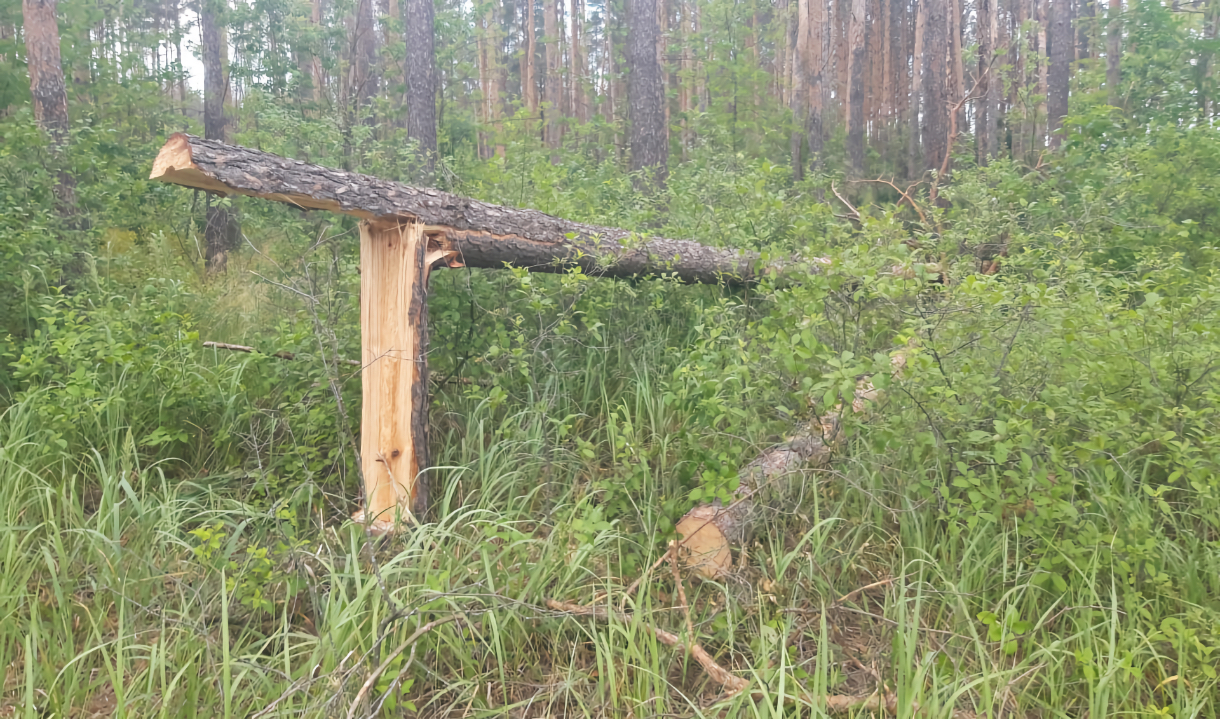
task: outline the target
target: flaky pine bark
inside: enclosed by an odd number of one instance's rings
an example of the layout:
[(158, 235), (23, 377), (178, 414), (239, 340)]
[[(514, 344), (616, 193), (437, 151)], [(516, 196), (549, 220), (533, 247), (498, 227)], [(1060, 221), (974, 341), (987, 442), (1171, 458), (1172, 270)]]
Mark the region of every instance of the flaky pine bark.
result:
[(1051, 55), (1050, 60), (1048, 98), (1047, 103), (1049, 140), (1051, 149), (1057, 149), (1062, 141), (1062, 125), (1069, 108), (1070, 67), (1073, 59), (1073, 34), (1070, 21), (1070, 0), (1053, 0), (1051, 9), (1050, 46)]
[(664, 122), (664, 98), (660, 64), (657, 57), (659, 30), (657, 19), (657, 0), (631, 0), (629, 19), (628, 57), (629, 71), (628, 101), (629, 105), (631, 169), (642, 174), (645, 187), (654, 191), (663, 187), (667, 177), (668, 145), (667, 129)]
[(406, 25), (405, 34), (406, 53), (405, 72), (407, 85), (405, 103), (407, 110), (407, 137), (416, 144), (420, 155), (416, 177), (417, 182), (432, 183), (438, 156), (436, 95), (437, 91), (436, 66), (434, 43), (434, 6), (432, 0), (405, 0)]
[(179, 133), (172, 136), (154, 162), (151, 178), (217, 193), (255, 196), (288, 203), (301, 208), (339, 212), (370, 220), (402, 219), (423, 224), (436, 259), (450, 252), (449, 263), (484, 268), (520, 267), (539, 272), (562, 272), (576, 266), (591, 274), (610, 277), (671, 276), (686, 282), (746, 285), (757, 282), (764, 273), (781, 272), (799, 277), (801, 272), (816, 271), (826, 263), (813, 257), (808, 268), (798, 258), (761, 268), (757, 253), (707, 247), (694, 242), (661, 238), (642, 240), (630, 231), (567, 221), (540, 212), (493, 205), (431, 189), (419, 188), (292, 160), (261, 151), (226, 144)]
[[(60, 155), (69, 138), (70, 124), (60, 46), (55, 0), (24, 0), (22, 5), (27, 64), (36, 123), (51, 137), (53, 153)], [(75, 178), (65, 170), (58, 172), (56, 191), (60, 214), (67, 216), (75, 213)]]

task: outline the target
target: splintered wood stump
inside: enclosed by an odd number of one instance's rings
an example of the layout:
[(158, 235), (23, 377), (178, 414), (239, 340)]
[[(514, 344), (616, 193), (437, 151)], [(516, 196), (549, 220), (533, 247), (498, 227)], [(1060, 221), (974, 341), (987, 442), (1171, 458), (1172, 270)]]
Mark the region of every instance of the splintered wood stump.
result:
[(365, 493), (365, 507), (352, 518), (367, 525), (374, 534), (391, 531), (396, 525), (423, 512), (427, 502), (428, 433), (427, 302), (427, 241), (420, 223), (392, 221), (365, 221), (360, 224), (361, 308), (363, 374), (362, 378), (361, 463)]

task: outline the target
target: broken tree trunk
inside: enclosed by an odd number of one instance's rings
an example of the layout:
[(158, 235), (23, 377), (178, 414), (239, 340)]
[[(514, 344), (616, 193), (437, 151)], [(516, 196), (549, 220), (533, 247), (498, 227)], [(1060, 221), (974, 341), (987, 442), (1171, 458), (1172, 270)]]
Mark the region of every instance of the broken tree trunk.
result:
[[(417, 187), (292, 160), (261, 151), (178, 133), (170, 138), (154, 162), (151, 178), (217, 193), (249, 195), (284, 202), (305, 209), (322, 209), (369, 219), (399, 218), (423, 224), (432, 251), (455, 252), (451, 265), (488, 268), (523, 267), (532, 271), (561, 272), (578, 265), (588, 274), (613, 277), (670, 275), (691, 283), (753, 284), (765, 273), (780, 270), (779, 264), (761, 268), (758, 253), (710, 247), (691, 241), (657, 238), (639, 239), (631, 231), (567, 221), (538, 211), (499, 206), (431, 189)], [(816, 272), (827, 261), (815, 258), (804, 271)]]
[(423, 475), (428, 466), (428, 370), (426, 360), (428, 334), (426, 289), (429, 273), (426, 238), (420, 223), (379, 220), (360, 223), (362, 365), (361, 467), (365, 490), (365, 507), (352, 518), (381, 535), (407, 519), (421, 515), (426, 507), (428, 486)]
[[(841, 404), (817, 419), (787, 442), (767, 449), (743, 468), (739, 475), (739, 484), (727, 506), (719, 501), (695, 506), (676, 523), (678, 556), (683, 565), (711, 579), (722, 579), (732, 571), (732, 547), (744, 545), (759, 508), (755, 495), (773, 482), (806, 469), (824, 469), (830, 465), (834, 452), (845, 438), (842, 422), (846, 410)], [(853, 413), (862, 414), (880, 398), (880, 392), (867, 376), (858, 381), (851, 407)], [(896, 379), (901, 377), (916, 346), (913, 341), (891, 355), (891, 376)]]

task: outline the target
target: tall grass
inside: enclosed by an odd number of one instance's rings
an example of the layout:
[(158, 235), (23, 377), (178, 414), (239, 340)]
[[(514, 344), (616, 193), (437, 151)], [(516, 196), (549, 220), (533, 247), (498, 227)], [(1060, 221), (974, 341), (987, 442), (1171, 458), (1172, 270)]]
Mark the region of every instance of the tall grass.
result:
[[(661, 352), (647, 361), (595, 365), (544, 383), (510, 410), (456, 391), (441, 398), (435, 520), (384, 541), (369, 541), (340, 517), (243, 502), (159, 464), (145, 466), (129, 428), (113, 424), (85, 451), (60, 451), (40, 423), (35, 392), (0, 414), (0, 650), (5, 668), (4, 704), (20, 716), (368, 716), (372, 715), (653, 716), (788, 716), (796, 705), (818, 715), (818, 695), (886, 690), (898, 696), (900, 716), (1007, 716), (1014, 712), (1056, 716), (1143, 714), (1207, 715), (1215, 711), (1216, 681), (1184, 667), (1193, 646), (1188, 608), (1168, 597), (1131, 604), (1101, 552), (1071, 566), (1067, 592), (1052, 592), (1032, 584), (1019, 520), (983, 530), (947, 533), (934, 508), (902, 499), (891, 474), (859, 467), (805, 477), (792, 507), (761, 526), (735, 581), (687, 583), (698, 640), (726, 666), (755, 682), (753, 691), (727, 700), (690, 658), (657, 642), (649, 625), (685, 631), (668, 573), (648, 579), (631, 598), (622, 592), (663, 550), (657, 509), (677, 487), (663, 464), (636, 502), (637, 516), (597, 522), (598, 485), (624, 472), (590, 460), (555, 434), (555, 417), (578, 416), (583, 439), (603, 458), (617, 442), (656, 448), (673, 462), (665, 443), (682, 421), (660, 398)], [(1209, 592), (1218, 566), (1213, 542), (1186, 538), (1157, 548)], [(623, 605), (626, 617), (603, 623), (543, 609), (546, 597)], [(1151, 500), (1134, 490), (1122, 513), (1152, 512)], [(840, 602), (836, 599), (885, 577), (895, 581)]]

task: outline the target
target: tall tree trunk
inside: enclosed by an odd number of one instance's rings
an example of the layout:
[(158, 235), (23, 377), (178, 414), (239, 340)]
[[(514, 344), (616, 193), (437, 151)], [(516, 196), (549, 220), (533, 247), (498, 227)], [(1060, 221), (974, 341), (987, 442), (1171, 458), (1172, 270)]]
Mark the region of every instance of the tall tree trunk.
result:
[[(962, 49), (962, 37), (963, 21), (962, 0), (949, 0), (947, 7), (950, 22), (949, 33), (949, 68), (951, 73), (949, 91), (949, 102), (955, 104), (961, 102), (966, 93)], [(960, 131), (966, 126), (965, 104), (963, 102), (958, 111), (957, 126)]]
[[(53, 154), (60, 156), (69, 139), (70, 123), (60, 48), (60, 37), (57, 21), (55, 0), (23, 0), (22, 6), (27, 64), (35, 119), (40, 128), (50, 136)], [(59, 170), (55, 191), (61, 215), (67, 217), (75, 214), (75, 178), (65, 170)]]
[(849, 77), (847, 104), (847, 148), (851, 174), (857, 177), (862, 176), (864, 171), (864, 134), (866, 119), (864, 109), (864, 74), (866, 59), (866, 47), (864, 33), (866, 5), (866, 0), (851, 0), (848, 37), (849, 53), (848, 59)]
[(1045, 145), (1048, 113), (1047, 108), (1047, 99), (1049, 92), (1049, 75), (1048, 28), (1049, 23), (1048, 0), (1034, 0), (1036, 13), (1036, 30), (1037, 48), (1035, 57), (1037, 61), (1037, 79), (1036, 94), (1038, 99), (1035, 114), (1035, 135), (1034, 140), (1035, 148), (1040, 150)]
[(536, 35), (534, 7), (534, 0), (523, 0), (524, 17), (523, 22), (525, 34), (525, 48), (521, 58), (520, 71), (523, 103), (530, 119), (536, 116), (538, 108), (538, 97), (535, 77)]
[(923, 81), (926, 99), (922, 114), (924, 119), (923, 128), (924, 163), (923, 170), (940, 169), (948, 150), (950, 70), (948, 60), (950, 44), (948, 34), (951, 25), (948, 15), (951, 0), (926, 0), (927, 7), (924, 67), (925, 77)]
[(433, 180), (438, 153), (436, 100), (437, 94), (436, 62), (434, 44), (434, 9), (433, 0), (405, 0), (405, 36), (406, 54), (405, 59), (407, 123), (407, 137), (415, 142), (420, 155), (416, 175), (417, 181), (430, 184)]
[[(310, 62), (311, 78), (313, 85), (313, 98), (315, 103), (321, 103), (324, 97), (326, 86), (326, 77), (319, 50), (315, 48)], [(314, 27), (315, 32), (320, 32), (324, 16), (323, 0), (311, 0), (311, 23)]]
[[(225, 0), (203, 0), (200, 15), (201, 43), (204, 68), (204, 127), (205, 139), (228, 142), (228, 122), (225, 103), (228, 86), (223, 59), (225, 39), (221, 19)], [(226, 269), (228, 252), (236, 246), (235, 240), (239, 229), (227, 209), (209, 194), (206, 211), (205, 238), (205, 261), (207, 270), (212, 273), (222, 272)]]
[(571, 30), (571, 37), (569, 45), (569, 61), (570, 65), (569, 76), (570, 104), (574, 118), (582, 124), (588, 121), (588, 107), (585, 94), (586, 72), (581, 42), (581, 38), (583, 34), (583, 12), (579, 0), (570, 0)]
[(834, 74), (830, 71), (832, 29), (826, 0), (805, 0), (808, 4), (808, 47), (804, 72), (807, 79), (806, 90), (809, 102), (809, 114), (807, 122), (808, 145), (813, 169), (821, 168), (825, 136), (825, 109), (830, 97), (831, 84), (828, 79)]
[(1121, 20), (1122, 0), (1109, 0), (1109, 11), (1106, 44), (1107, 63), (1106, 80), (1109, 105), (1116, 107), (1122, 107), (1121, 83), (1122, 25)]
[(790, 140), (790, 153), (793, 178), (798, 182), (804, 179), (804, 159), (802, 153), (804, 141), (804, 133), (808, 116), (808, 93), (805, 66), (805, 58), (809, 51), (809, 0), (796, 0), (795, 7), (789, 20), (788, 45), (791, 57), (790, 61), (792, 86), (789, 99), (794, 121), (794, 125)]
[(1092, 49), (1091, 36), (1094, 31), (1096, 16), (1096, 0), (1080, 0), (1079, 12), (1077, 26), (1077, 59), (1082, 60), (1090, 59), (1092, 55)]
[(991, 68), (995, 51), (995, 31), (997, 16), (996, 0), (979, 0), (977, 24), (978, 44), (978, 98), (974, 103), (976, 110), (976, 131), (977, 161), (979, 165), (986, 165), (995, 152), (995, 108), (992, 90), (993, 81)]
[(546, 145), (551, 148), (559, 148), (561, 141), (561, 126), (559, 119), (562, 113), (563, 100), (561, 71), (562, 63), (562, 50), (560, 44), (560, 31), (557, 14), (558, 8), (562, 6), (562, 0), (543, 0), (546, 74), (545, 79), (545, 98), (547, 105), (544, 114), (546, 120), (544, 132)]
[(923, 79), (925, 75), (925, 59), (924, 47), (927, 22), (928, 4), (937, 0), (913, 0), (916, 5), (916, 13), (913, 44), (911, 89), (909, 105), (909, 120), (910, 126), (908, 156), (908, 176), (913, 179), (923, 177), (924, 167), (921, 157), (921, 111), (926, 105), (923, 89)]
[(666, 128), (664, 124), (664, 100), (660, 65), (657, 59), (657, 48), (659, 37), (656, 0), (631, 0), (629, 15), (629, 38), (628, 42), (630, 139), (631, 165), (633, 172), (644, 172), (644, 184), (649, 191), (659, 190), (664, 186), (667, 176), (668, 145)]
[(1063, 140), (1061, 130), (1064, 117), (1068, 114), (1070, 68), (1073, 56), (1074, 40), (1070, 20), (1070, 0), (1053, 0), (1051, 10), (1050, 45), (1049, 49), (1051, 53), (1048, 92), (1048, 130), (1050, 134), (1050, 147), (1056, 150)]

